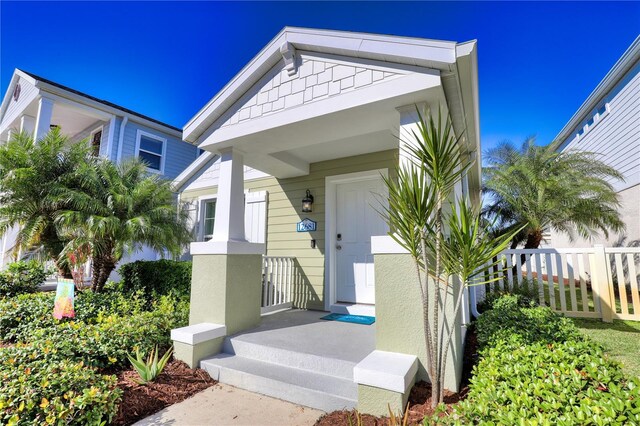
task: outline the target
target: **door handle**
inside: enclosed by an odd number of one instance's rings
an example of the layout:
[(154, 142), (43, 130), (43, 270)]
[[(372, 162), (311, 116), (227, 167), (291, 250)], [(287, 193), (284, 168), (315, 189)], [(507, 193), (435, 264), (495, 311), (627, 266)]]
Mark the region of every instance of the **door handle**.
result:
[(336, 245), (336, 249), (339, 250), (343, 249), (342, 248), (342, 246), (340, 245)]

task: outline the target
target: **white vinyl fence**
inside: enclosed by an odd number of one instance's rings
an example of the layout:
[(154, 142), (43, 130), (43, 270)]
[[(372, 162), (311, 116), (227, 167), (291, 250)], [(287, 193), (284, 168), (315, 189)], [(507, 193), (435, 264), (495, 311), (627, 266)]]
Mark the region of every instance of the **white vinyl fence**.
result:
[(590, 248), (528, 249), (505, 250), (500, 256), (501, 266), (489, 268), (485, 271), (484, 278), (499, 278), (497, 282), (473, 287), (474, 294), (473, 303), (481, 301), (487, 293), (525, 287), (536, 296), (540, 303), (568, 316), (599, 318), (610, 323), (611, 319), (640, 320), (640, 294), (639, 290), (640, 248), (606, 248), (598, 245)]
[(269, 256), (263, 256), (262, 293), (262, 302), (261, 313), (264, 314), (291, 308), (292, 304), (292, 292), (295, 263), (295, 257)]

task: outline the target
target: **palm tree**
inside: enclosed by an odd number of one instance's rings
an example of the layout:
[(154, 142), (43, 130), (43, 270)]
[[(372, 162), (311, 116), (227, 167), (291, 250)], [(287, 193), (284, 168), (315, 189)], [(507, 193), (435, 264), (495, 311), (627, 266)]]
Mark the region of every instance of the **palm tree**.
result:
[(572, 240), (577, 236), (588, 238), (601, 231), (607, 238), (610, 231), (619, 232), (625, 228), (618, 211), (620, 204), (618, 196), (610, 182), (614, 180), (623, 180), (623, 176), (616, 170), (597, 159), (594, 153), (574, 150), (559, 152), (554, 149), (553, 145), (537, 146), (534, 138), (527, 138), (519, 150), (507, 141), (485, 153), (487, 165), (484, 169), (484, 192), (489, 202), (483, 213), (489, 218), (496, 219), (499, 231), (523, 228), (512, 241), (512, 249), (523, 243), (526, 250), (538, 248), (543, 239), (543, 231), (550, 230), (566, 233)]
[(82, 163), (76, 170), (77, 178), (81, 183), (78, 188), (69, 188), (59, 196), (69, 201), (71, 208), (58, 213), (56, 223), (63, 234), (69, 237), (70, 242), (66, 245), (63, 256), (74, 252), (78, 247), (89, 246), (93, 262), (92, 289), (97, 292), (101, 291), (114, 268), (125, 253), (135, 251), (145, 245), (159, 252), (167, 251), (175, 256), (179, 256), (185, 246), (190, 240), (186, 214), (176, 208), (169, 181), (149, 172), (145, 164), (136, 159), (132, 159), (120, 164), (116, 164), (110, 161), (96, 158), (93, 162)]
[[(65, 200), (56, 196), (62, 186), (73, 184), (69, 177), (75, 174), (74, 169), (88, 157), (88, 144), (73, 144), (56, 128), (47, 133), (43, 138), (36, 142), (31, 135), (25, 132), (13, 133), (11, 138), (0, 150), (0, 236), (16, 226), (18, 230), (16, 244), (12, 248), (16, 253), (21, 250), (26, 251), (41, 247), (47, 256), (55, 262), (67, 241), (59, 235), (54, 223), (56, 212), (65, 206)], [(56, 262), (61, 273), (67, 275), (68, 270), (60, 263)]]

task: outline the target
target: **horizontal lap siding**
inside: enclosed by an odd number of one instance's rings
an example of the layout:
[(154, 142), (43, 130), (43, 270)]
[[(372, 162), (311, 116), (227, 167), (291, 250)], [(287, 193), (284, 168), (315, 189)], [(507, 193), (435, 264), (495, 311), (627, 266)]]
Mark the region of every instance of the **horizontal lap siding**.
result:
[(640, 183), (640, 101), (640, 64), (637, 64), (621, 84), (609, 94), (609, 101), (610, 112), (579, 140), (575, 140), (568, 144), (565, 149), (575, 149), (597, 153), (602, 161), (613, 167), (624, 175), (625, 182), (612, 182), (619, 191), (631, 187)]
[[(397, 149), (310, 164), (309, 175), (289, 179), (263, 178), (245, 182), (245, 188), (251, 192), (260, 191), (268, 191), (267, 242), (267, 256), (295, 256), (298, 272), (293, 297), (294, 305), (302, 308), (315, 309), (324, 309), (325, 206), (325, 177), (378, 169), (389, 169), (391, 173), (397, 162)], [(217, 187), (183, 192), (181, 196), (183, 201), (217, 193)], [(317, 230), (313, 232), (296, 233), (296, 223), (307, 217), (317, 222)], [(314, 200), (313, 213), (301, 213), (301, 205), (307, 189), (311, 190)], [(316, 239), (316, 249), (311, 248), (311, 239)]]
[(137, 131), (141, 130), (158, 136), (167, 139), (166, 145), (164, 175), (167, 179), (174, 179), (197, 158), (197, 147), (161, 132), (141, 125), (135, 122), (129, 121), (126, 125), (123, 139), (122, 158), (123, 160), (131, 157), (136, 156), (136, 143)]
[[(17, 102), (13, 97), (13, 92), (6, 95), (11, 97), (4, 115), (2, 118), (2, 124), (12, 121), (19, 117), (22, 112), (33, 99), (37, 95), (38, 89), (29, 82), (21, 78), (18, 81), (21, 87), (20, 94)], [(20, 123), (18, 122), (15, 130), (19, 130)], [(36, 118), (34, 113), (34, 118)]]

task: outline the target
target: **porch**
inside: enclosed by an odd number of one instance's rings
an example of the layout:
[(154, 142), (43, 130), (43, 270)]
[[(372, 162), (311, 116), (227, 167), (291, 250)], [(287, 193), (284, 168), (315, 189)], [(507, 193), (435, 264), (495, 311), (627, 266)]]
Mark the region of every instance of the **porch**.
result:
[(225, 338), (221, 353), (201, 361), (200, 365), (215, 379), (230, 385), (326, 411), (355, 408), (357, 404), (358, 386), (353, 379), (353, 368), (375, 349), (375, 325), (364, 325), (322, 320), (328, 313), (321, 311), (290, 310), (263, 316), (257, 327)]

